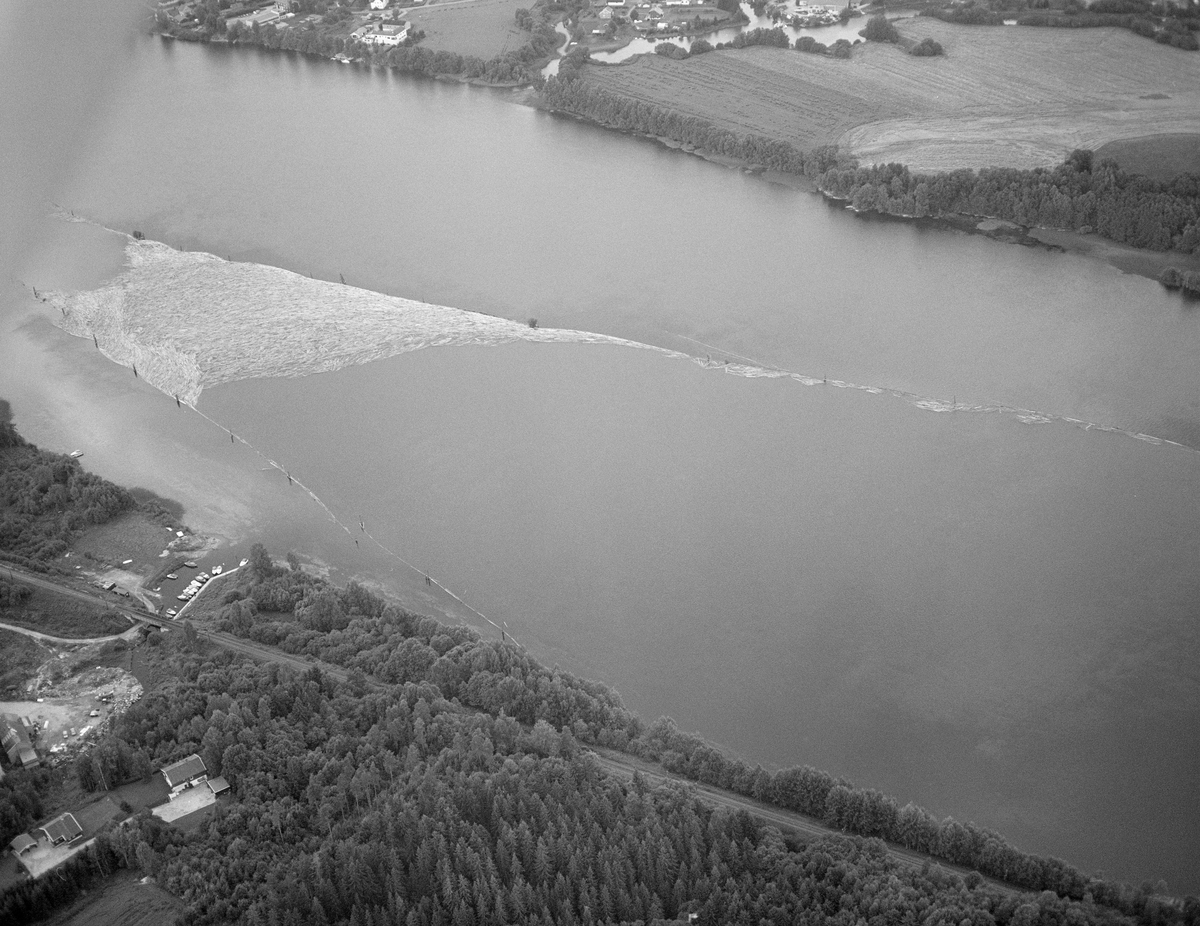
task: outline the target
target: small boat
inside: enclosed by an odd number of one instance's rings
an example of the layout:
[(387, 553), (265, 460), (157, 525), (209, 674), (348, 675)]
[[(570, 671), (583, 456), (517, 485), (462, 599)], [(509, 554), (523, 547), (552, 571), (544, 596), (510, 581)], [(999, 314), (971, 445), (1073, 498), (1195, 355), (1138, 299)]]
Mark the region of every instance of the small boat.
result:
[(84, 452), (81, 450), (76, 450), (69, 454), (70, 458), (77, 459), (83, 456)]
[(193, 561), (186, 561), (183, 565), (189, 568), (197, 568), (197, 564)]
[(170, 580), (176, 580), (178, 579), (178, 575), (174, 573), (170, 573), (166, 575), (166, 578)]
[(213, 576), (220, 575), (223, 571), (224, 567), (221, 565), (213, 567), (212, 572)]
[(185, 594), (179, 594), (181, 595), (177, 595), (177, 599), (181, 601), (187, 601), (189, 597)]

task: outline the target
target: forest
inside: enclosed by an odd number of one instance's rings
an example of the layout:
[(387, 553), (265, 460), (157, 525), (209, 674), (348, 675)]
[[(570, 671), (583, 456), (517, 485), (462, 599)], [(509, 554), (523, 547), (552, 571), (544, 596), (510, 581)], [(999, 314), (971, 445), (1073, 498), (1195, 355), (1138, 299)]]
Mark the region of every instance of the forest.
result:
[[(458, 698), (430, 680), (364, 685), (361, 679), (338, 684), (314, 668), (300, 675), (273, 665), (256, 665), (222, 651), (207, 651), (194, 635), (174, 634), (154, 651), (170, 667), (165, 684), (146, 695), (115, 724), (113, 736), (160, 765), (195, 751), (234, 788), (204, 825), (187, 834), (145, 813), (101, 835), (94, 846), (54, 877), (27, 883), (0, 895), (0, 922), (31, 923), (119, 867), (139, 870), (185, 901), (187, 923), (312, 924), (551, 924), (684, 921), (692, 913), (700, 923), (976, 926), (1076, 926), (1132, 922), (1088, 896), (1076, 901), (1049, 893), (1005, 894), (931, 864), (921, 870), (898, 866), (879, 839), (846, 834), (805, 842), (737, 812), (711, 809), (685, 787), (614, 778), (603, 770), (571, 730), (542, 719), (529, 726), (508, 713), (473, 710), (463, 700), (485, 651), (501, 656), (512, 644), (483, 643), (468, 633), (434, 662), (460, 679)], [(546, 712), (570, 710), (558, 698), (576, 684), (563, 679), (560, 692), (541, 694), (555, 673), (505, 674), (508, 700), (521, 702), (516, 687), (532, 691), (530, 704), (557, 704)], [(1196, 922), (1196, 904), (1187, 908), (1148, 922)], [(425, 632), (444, 629), (407, 623), (425, 647)]]
[(31, 568), (45, 569), (45, 563), (68, 549), (73, 533), (88, 526), (102, 524), (117, 514), (137, 507), (137, 502), (130, 493), (100, 477), (83, 470), (78, 461), (67, 456), (42, 450), (24, 440), (13, 426), (11, 410), (7, 402), (0, 399), (0, 558)]
[(559, 76), (547, 80), (542, 90), (543, 102), (549, 109), (571, 113), (612, 128), (665, 138), (760, 167), (808, 176), (827, 196), (848, 201), (856, 210), (919, 217), (958, 213), (998, 218), (1026, 226), (1044, 226), (1094, 233), (1117, 242), (1148, 250), (1200, 253), (1200, 177), (1184, 173), (1166, 183), (1122, 170), (1113, 160), (1094, 161), (1091, 151), (1076, 151), (1059, 167), (1028, 170), (998, 168), (919, 174), (898, 163), (863, 168), (828, 146), (803, 153), (788, 142), (736, 134), (701, 120), (604, 90), (579, 78), (584, 59), (580, 58), (560, 66)]
[(1049, 0), (969, 0), (969, 2), (923, 10), (920, 14), (963, 25), (1002, 25), (1007, 20), (1023, 26), (1070, 28), (1121, 27), (1163, 44), (1190, 51), (1196, 51), (1200, 46), (1195, 33), (1200, 27), (1200, 13), (1193, 5), (1142, 0), (1093, 0), (1089, 4), (1078, 0), (1069, 0), (1052, 8)]
[(444, 697), (464, 706), (513, 718), (526, 727), (545, 722), (577, 743), (609, 746), (658, 762), (669, 771), (813, 817), (833, 827), (867, 837), (877, 837), (1034, 891), (1048, 890), (1080, 901), (1086, 897), (1140, 919), (1158, 917), (1149, 884), (1138, 889), (1088, 876), (1061, 861), (1027, 854), (1008, 844), (1000, 834), (947, 818), (940, 821), (923, 809), (804, 766), (771, 772), (722, 754), (698, 735), (682, 733), (668, 717), (648, 726), (622, 706), (619, 696), (605, 685), (546, 668), (517, 647), (487, 640), (468, 627), (449, 627), (391, 605), (354, 583), (341, 590), (305, 573), (294, 559), (289, 567), (276, 566), (261, 545), (249, 557), (256, 581), (246, 592), (229, 592), (218, 628), (299, 655), (352, 670), (384, 683), (432, 683)]
[[(0, 783), (0, 830), (6, 839), (38, 822), (61, 775), (71, 773), (83, 790), (107, 789), (195, 752), (233, 787), (204, 821), (186, 832), (144, 812), (103, 830), (91, 847), (48, 877), (20, 883), (0, 894), (0, 923), (35, 923), (122, 867), (150, 876), (186, 903), (185, 923), (479, 925), (495, 923), (663, 923), (695, 917), (700, 924), (836, 924), (840, 926), (1197, 926), (1200, 899), (1171, 900), (1149, 883), (1134, 887), (1083, 874), (1061, 861), (1022, 853), (996, 833), (948, 819), (806, 766), (770, 771), (728, 756), (665, 717), (646, 726), (608, 686), (543, 666), (516, 644), (410, 612), (353, 583), (341, 588), (305, 571), (294, 554), (282, 565), (255, 545), (238, 587), (225, 593), (215, 628), (348, 670), (345, 683), (314, 667), (300, 674), (277, 664), (259, 665), (213, 645), (187, 621), (176, 633), (148, 635), (139, 656), (161, 681), (114, 721), (106, 737), (67, 768), (13, 772)], [(715, 809), (678, 781), (652, 786), (637, 772), (631, 780), (608, 773), (588, 746), (617, 749), (660, 764), (667, 771), (811, 816), (840, 832), (817, 840), (779, 831), (741, 811)], [(934, 857), (918, 870), (893, 860), (884, 839)], [(7, 452), (27, 448), (4, 418)], [(936, 858), (973, 870), (965, 876), (941, 867)], [(1025, 890), (999, 890), (980, 873)]]

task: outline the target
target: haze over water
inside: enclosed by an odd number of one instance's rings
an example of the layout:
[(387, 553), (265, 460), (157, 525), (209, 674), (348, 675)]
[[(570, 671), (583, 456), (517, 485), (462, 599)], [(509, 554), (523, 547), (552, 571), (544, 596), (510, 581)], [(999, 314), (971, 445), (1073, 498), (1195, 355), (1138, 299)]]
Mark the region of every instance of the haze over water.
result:
[[(731, 375), (611, 345), (511, 345), (431, 349), (314, 377), (233, 382), (203, 392), (198, 409), (289, 468), (347, 524), (364, 517), (382, 542), (511, 629), (539, 657), (612, 683), (648, 720), (662, 712), (761, 763), (808, 763), (946, 814), (998, 828), (1019, 845), (1130, 880), (1165, 877), (1175, 891), (1200, 890), (1199, 770), (1189, 742), (1200, 715), (1197, 662), (1200, 455), (1059, 423), (1023, 425), (1013, 415), (926, 412), (891, 396)], [(312, 60), (135, 38), (92, 122), (63, 152), (61, 93), (93, 85), (96, 52), (84, 4), (43, 9), (4, 5), (23, 45), (47, 50), (44, 66), (28, 55), (13, 85), (45, 107), (48, 138), (38, 142), (38, 105), (20, 111), (26, 196), (7, 219), (9, 239), (25, 246), (13, 274), (41, 288), (94, 288), (121, 268), (120, 238), (48, 218), (51, 199), (98, 222), (172, 244), (450, 306), (622, 337), (719, 359), (728, 351), (790, 370), (966, 404), (1005, 404), (1200, 445), (1200, 312), (1151, 282), (1085, 260), (891, 222), (863, 222), (818, 200), (640, 142), (512, 105), (510, 96)], [(44, 307), (4, 280), (0, 384), (28, 438), (57, 450), (86, 449), (85, 463), (108, 477), (179, 498), (193, 525), (327, 562), (337, 574), (378, 580), (413, 604), (464, 615), (380, 550), (356, 548), (341, 527), (246, 448), (54, 327)], [(60, 34), (62, 11), (77, 14), (78, 34)]]

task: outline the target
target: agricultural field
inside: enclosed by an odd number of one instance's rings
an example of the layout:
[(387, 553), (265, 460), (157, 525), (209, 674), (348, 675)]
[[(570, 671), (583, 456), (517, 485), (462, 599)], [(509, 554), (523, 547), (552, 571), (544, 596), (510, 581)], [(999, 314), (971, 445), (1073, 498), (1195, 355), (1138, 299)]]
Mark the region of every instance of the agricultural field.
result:
[(1106, 144), (1096, 151), (1098, 159), (1110, 158), (1117, 161), (1126, 170), (1164, 181), (1169, 180), (1182, 173), (1200, 174), (1200, 135), (1180, 134), (1169, 134), (1121, 140)]
[(720, 51), (680, 61), (646, 55), (625, 66), (586, 68), (585, 79), (609, 90), (699, 117), (730, 130), (788, 140), (800, 148), (836, 143), (866, 163), (901, 162), (921, 171), (997, 165), (1026, 168), (1059, 164), (1073, 148), (1098, 148), (1117, 139), (1200, 132), (1200, 55), (1160, 45), (1123, 30), (1104, 28), (1079, 30), (957, 26), (929, 18), (912, 18), (896, 22), (904, 39), (933, 38), (945, 47), (945, 57), (916, 59), (892, 44), (858, 44), (848, 60), (764, 47)]
[(527, 42), (530, 35), (515, 24), (515, 13), (518, 8), (532, 6), (530, 0), (448, 0), (450, 1), (404, 11), (404, 17), (413, 24), (413, 28), (424, 31), (426, 36), (421, 45), (434, 51), (449, 51), (464, 55), (472, 55), (487, 60), (502, 53), (515, 50)]

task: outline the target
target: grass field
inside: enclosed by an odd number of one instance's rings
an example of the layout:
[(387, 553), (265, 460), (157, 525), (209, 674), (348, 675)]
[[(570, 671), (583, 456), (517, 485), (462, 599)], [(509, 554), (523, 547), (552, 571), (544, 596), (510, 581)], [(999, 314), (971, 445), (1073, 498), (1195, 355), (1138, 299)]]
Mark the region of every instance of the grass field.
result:
[(473, 55), (486, 60), (505, 52), (515, 50), (527, 42), (529, 35), (515, 24), (515, 13), (518, 8), (532, 6), (531, 0), (473, 0), (466, 2), (455, 1), (405, 11), (404, 16), (427, 35), (421, 45), (435, 51), (451, 51), (464, 55)]
[(130, 622), (98, 603), (90, 604), (71, 597), (36, 588), (34, 594), (19, 607), (0, 608), (0, 621), (28, 628), (53, 636), (72, 638), (96, 637), (122, 633), (131, 627)]
[(897, 47), (872, 43), (855, 47), (851, 59), (841, 60), (765, 47), (716, 52), (682, 61), (647, 55), (621, 67), (588, 67), (585, 79), (609, 90), (697, 116), (730, 130), (788, 140), (802, 149), (835, 142), (867, 163), (899, 162), (929, 170), (998, 165), (1017, 167), (1052, 166), (1076, 148), (1096, 148), (1118, 139), (1200, 131), (1200, 55), (1162, 46), (1116, 28), (1076, 30), (955, 26), (925, 17), (898, 23), (906, 39), (934, 38), (946, 48), (945, 58), (913, 58)]
[(1127, 170), (1161, 180), (1168, 180), (1182, 173), (1200, 174), (1200, 134), (1170, 134), (1115, 141), (1105, 145), (1097, 151), (1097, 157), (1114, 159)]

